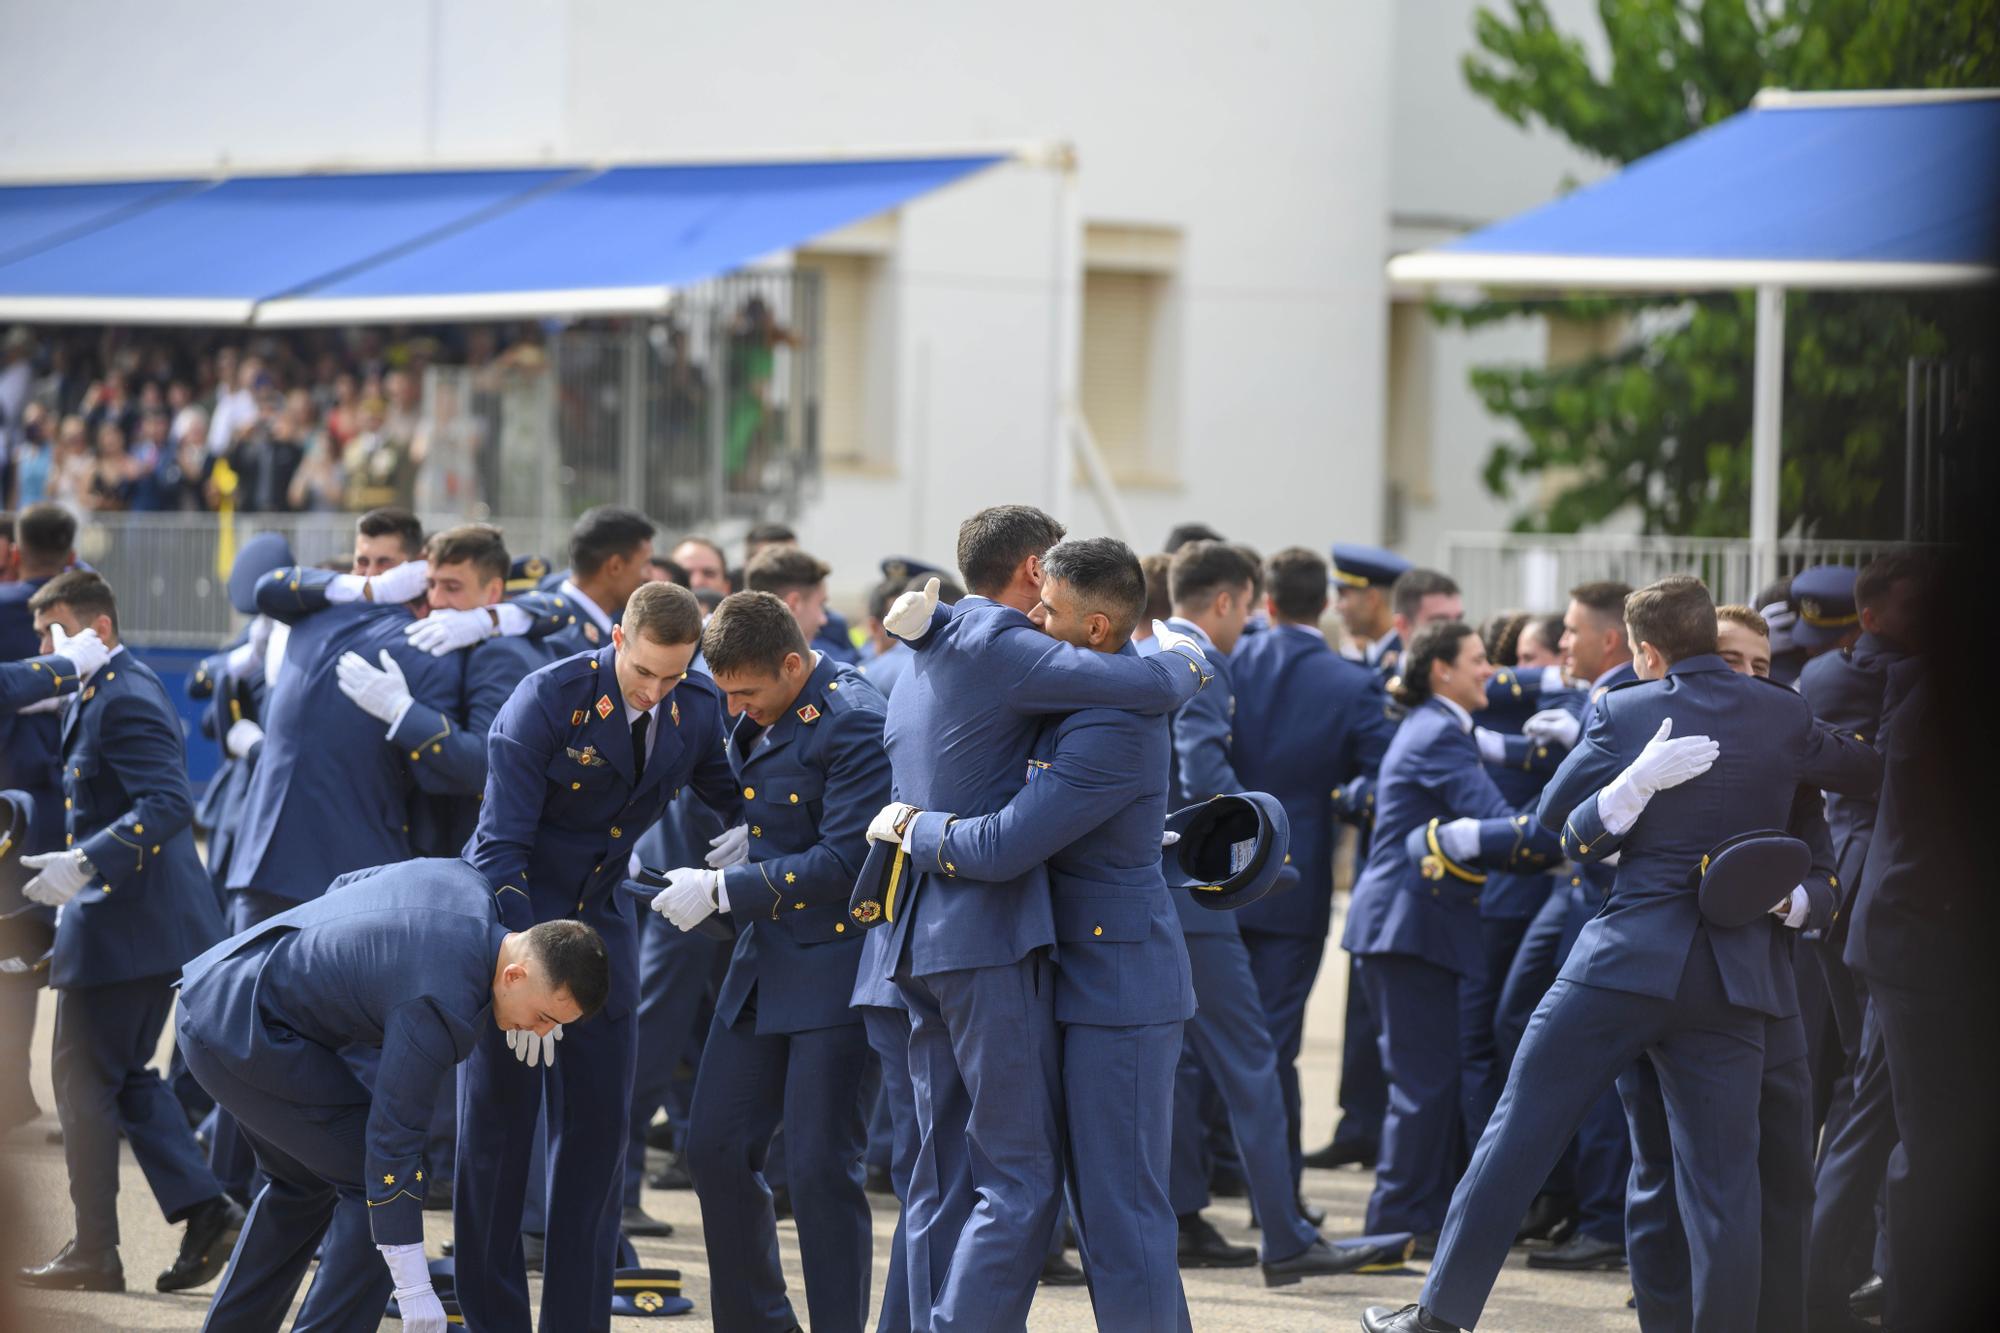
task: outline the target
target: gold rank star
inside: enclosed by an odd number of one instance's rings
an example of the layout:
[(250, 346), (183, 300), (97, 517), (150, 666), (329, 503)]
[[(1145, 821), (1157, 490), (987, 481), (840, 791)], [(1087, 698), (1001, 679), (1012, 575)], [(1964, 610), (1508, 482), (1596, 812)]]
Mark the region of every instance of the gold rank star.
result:
[(396, 1177), (392, 1174), (385, 1174), (383, 1178), (383, 1182), (385, 1186), (393, 1186), (396, 1182)]
[(797, 877), (794, 872), (786, 872), (785, 877), (785, 881), (789, 884), (795, 882)]

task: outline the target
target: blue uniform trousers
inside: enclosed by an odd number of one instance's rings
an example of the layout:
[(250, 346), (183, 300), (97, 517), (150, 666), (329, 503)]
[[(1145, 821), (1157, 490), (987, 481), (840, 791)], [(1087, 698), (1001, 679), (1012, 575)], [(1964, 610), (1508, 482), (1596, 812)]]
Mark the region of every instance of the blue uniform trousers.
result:
[(540, 1322), (543, 1328), (603, 1332), (609, 1329), (613, 1270), (620, 1245), (620, 1186), (626, 1154), (637, 1028), (632, 1014), (613, 1018), (603, 1013), (566, 1029), (553, 1069), (528, 1068), (509, 1051), (499, 1028), (484, 1032), (460, 1076), (458, 1171), (454, 1183), (457, 1290), (470, 1327), (482, 1333), (528, 1333), (530, 1318), (522, 1253), (523, 1200), (533, 1163), (536, 1121), (547, 1092), (549, 1163), (545, 1263)]
[(683, 932), (657, 913), (646, 912), (639, 926), (639, 1001), (636, 1009), (638, 1062), (635, 1071), (630, 1130), (623, 1181), (622, 1203), (628, 1207), (639, 1206), (645, 1173), (645, 1134), (655, 1111), (667, 1105), (681, 1055), (693, 1035), (703, 1000), (727, 967), (730, 950), (726, 943), (695, 931)]
[(177, 1222), (222, 1191), (208, 1167), (178, 1102), (150, 1064), (176, 996), (170, 976), (95, 986), (57, 990), (52, 1069), (79, 1251), (95, 1253), (118, 1245), (119, 1134), (122, 1130), (168, 1223)]
[(1475, 1145), (1504, 1085), (1507, 1066), (1500, 1060), (1495, 1032), (1500, 996), (1515, 954), (1532, 918), (1481, 919), (1480, 924), (1482, 971), (1460, 978), (1461, 1120), (1468, 1154)]
[(1358, 958), (1358, 976), (1380, 1031), (1379, 1046), (1389, 1089), (1375, 1180), (1366, 1215), (1366, 1232), (1406, 1231), (1423, 1235), (1441, 1228), (1464, 1155), (1460, 1122), (1459, 977), (1413, 955), (1383, 954)]
[(1522, 1218), (1555, 1160), (1590, 1108), (1641, 1053), (1649, 1053), (1658, 1069), (1673, 1139), (1676, 1185), (1689, 1245), (1695, 1322), (1706, 1333), (1751, 1333), (1755, 1326), (1755, 1305), (1742, 1298), (1758, 1284), (1760, 1245), (1759, 1191), (1755, 1165), (1765, 1017), (1730, 1005), (1705, 931), (1697, 930), (1675, 998), (1664, 999), (1557, 980), (1532, 1017), (1494, 1115), (1455, 1194), (1421, 1300), (1434, 1314), (1461, 1327), (1474, 1328)]
[(1177, 1261), (1178, 1225), (1169, 1197), (1175, 1074), (1182, 1046), (1181, 1022), (1116, 1027), (1070, 1024), (1061, 1027), (1063, 1091), (1069, 1139), (1069, 1192), (1080, 1254), (1099, 1328), (1181, 1333), (1191, 1328)]
[(864, 1132), (857, 1089), (867, 1049), (865, 1031), (859, 1023), (786, 1034), (758, 1035), (752, 1006), (747, 1004), (734, 1025), (712, 1021), (697, 1081), (685, 1157), (700, 1203), (716, 1328), (734, 1330), (787, 1330), (800, 1324), (785, 1290), (771, 1195), (760, 1175), (772, 1135), (782, 1122), (788, 1147), (790, 1188), (812, 1327), (838, 1333), (859, 1333), (866, 1323), (872, 1238), (869, 1207), (860, 1181)]
[[(1301, 1099), (1297, 1063), (1302, 1045), (1305, 1009), (1327, 945), (1324, 936), (1292, 936), (1245, 930), (1241, 933), (1264, 1007), (1269, 1034), (1276, 1051), (1278, 1072), (1287, 1118), (1287, 1139), (1294, 1196), (1302, 1176)], [(1363, 1022), (1379, 1016), (1362, 1015)]]
[[(1800, 1033), (1786, 1040), (1767, 1027), (1767, 1050), (1782, 1050), (1779, 1064), (1765, 1069), (1759, 1108), (1758, 1174), (1760, 1189), (1762, 1265), (1755, 1320), (1757, 1333), (1803, 1333), (1805, 1326), (1806, 1245), (1813, 1205), (1812, 1146), (1812, 1076)], [(1629, 1120), (1635, 1152), (1627, 1205), (1628, 1257), (1642, 1333), (1694, 1333), (1688, 1249), (1680, 1218), (1673, 1175), (1673, 1146), (1658, 1074), (1644, 1057), (1619, 1076), (1618, 1089)], [(1800, 1023), (1796, 1016), (1770, 1025)]]
[(1021, 1328), (1026, 1320), (1058, 1216), (1063, 1157), (1058, 1034), (1055, 1025), (1053, 967), (1046, 954), (1038, 950), (1010, 965), (894, 978), (910, 1012), (909, 1068), (920, 1141), (906, 1204), (906, 1245), (912, 1326), (934, 1330)]
[(1808, 1309), (1813, 1316), (1831, 1321), (1847, 1312), (1849, 1292), (1866, 1280), (1874, 1266), (1878, 1235), (1877, 1210), (1886, 1171), (1899, 1137), (1881, 1021), (1873, 1001), (1866, 1002), (1860, 1051), (1850, 1074), (1852, 1097), (1838, 1125), (1828, 1119), (1817, 1170), (1808, 1267)]
[[(1286, 1126), (1275, 1052), (1247, 952), (1237, 935), (1187, 935), (1185, 939), (1198, 1009), (1185, 1025), (1184, 1044), (1225, 1103), (1251, 1203), (1261, 1224), (1261, 1253), (1266, 1262), (1293, 1257), (1309, 1246), (1317, 1234), (1299, 1213), (1283, 1134)], [(1184, 1078), (1177, 1081), (1171, 1202), (1176, 1215), (1196, 1212), (1207, 1203), (1207, 1158), (1202, 1148), (1206, 1127), (1199, 1108), (1201, 1082)]]
[[(885, 1006), (855, 1006), (863, 1019), (867, 1039), (881, 1067), (881, 1109), (889, 1121), (890, 1154), (887, 1165), (893, 1190), (898, 1201), (906, 1201), (919, 1144), (909, 1070), (909, 1022), (904, 1010)], [(878, 1333), (910, 1333), (911, 1325), (907, 1275), (905, 1207), (898, 1210), (882, 1304), (876, 1327)]]
[[(349, 1104), (301, 1106), (241, 1081), (182, 1028), (178, 1033), (190, 1070), (209, 1093), (232, 1108), (232, 1124), (253, 1149), (262, 1181), (203, 1325), (204, 1333), (263, 1333), (280, 1328), (302, 1278), (318, 1252), (321, 1265), (293, 1326), (294, 1333), (361, 1333), (378, 1327), (394, 1284), (373, 1243), (363, 1182), (369, 1098), (359, 1079), (354, 1082), (355, 1099)], [(339, 1061), (334, 1054), (299, 1043), (298, 1059)]]
[[(261, 1182), (257, 1179), (255, 1157), (251, 1146), (237, 1131), (233, 1116), (218, 1104), (205, 1121), (209, 1144), (208, 1161), (213, 1172), (228, 1193), (247, 1204)], [(238, 934), (296, 906), (295, 902), (262, 891), (245, 889), (226, 894), (226, 934)]]
[(1388, 1092), (1381, 1065), (1374, 1018), (1356, 977), (1354, 959), (1350, 955), (1343, 1018), (1343, 1042), (1337, 1102), (1341, 1112), (1333, 1137), (1335, 1145), (1375, 1147), (1379, 1141)]

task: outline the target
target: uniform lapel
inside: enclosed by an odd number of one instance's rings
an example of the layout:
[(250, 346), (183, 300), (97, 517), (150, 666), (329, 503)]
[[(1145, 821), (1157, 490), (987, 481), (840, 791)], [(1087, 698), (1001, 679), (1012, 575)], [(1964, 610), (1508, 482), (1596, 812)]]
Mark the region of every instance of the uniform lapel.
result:
[[(764, 742), (759, 745), (755, 736), (747, 736), (742, 744), (748, 748), (737, 748), (739, 771), (763, 760), (792, 743), (803, 726), (809, 725), (808, 714), (815, 723), (821, 714), (816, 702), (821, 696), (825, 686), (838, 672), (838, 666), (832, 659), (822, 655), (796, 697), (783, 715), (766, 730)], [(738, 719), (737, 732), (742, 733), (748, 715)], [(732, 736), (732, 748), (739, 744)]]
[(629, 724), (625, 716), (625, 707), (617, 680), (613, 653), (607, 648), (593, 658), (598, 662), (597, 677), (601, 691), (590, 703), (590, 725), (587, 733), (599, 756), (607, 760), (628, 782), (636, 785), (637, 777), (634, 766)]

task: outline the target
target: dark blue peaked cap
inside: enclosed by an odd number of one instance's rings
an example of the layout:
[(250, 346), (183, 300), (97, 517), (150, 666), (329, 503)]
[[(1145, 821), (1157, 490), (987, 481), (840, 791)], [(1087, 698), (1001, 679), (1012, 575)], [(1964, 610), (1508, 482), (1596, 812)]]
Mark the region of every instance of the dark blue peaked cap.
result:
[(914, 874), (908, 862), (908, 855), (900, 843), (870, 841), (850, 899), (849, 916), (864, 930), (895, 920), (898, 913), (905, 910), (909, 894), (914, 888)]
[(1720, 844), (1705, 855), (1695, 874), (1700, 912), (1714, 925), (1730, 929), (1758, 921), (1805, 879), (1811, 867), (1811, 852), (1804, 841), (1774, 829), (1740, 834)]
[(250, 538), (238, 551), (227, 581), (227, 594), (232, 607), (241, 614), (251, 616), (257, 614), (255, 591), (257, 583), (267, 572), (297, 563), (286, 538), (278, 532), (261, 532)]
[(1169, 884), (1189, 888), (1196, 903), (1214, 910), (1234, 910), (1256, 901), (1274, 889), (1286, 865), (1289, 843), (1289, 821), (1278, 799), (1261, 791), (1212, 797), (1209, 801), (1171, 813), (1164, 827), (1180, 835), (1180, 841), (1166, 851), (1164, 868)]
[(1331, 577), (1336, 583), (1355, 588), (1388, 588), (1402, 574), (1413, 567), (1411, 561), (1383, 548), (1361, 544), (1337, 543), (1331, 547)]

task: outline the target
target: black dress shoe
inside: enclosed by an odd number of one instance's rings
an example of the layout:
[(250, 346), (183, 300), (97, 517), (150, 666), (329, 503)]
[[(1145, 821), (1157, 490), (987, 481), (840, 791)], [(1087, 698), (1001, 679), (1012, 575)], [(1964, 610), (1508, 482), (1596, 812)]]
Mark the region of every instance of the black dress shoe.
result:
[(873, 1165), (865, 1167), (864, 1180), (864, 1192), (875, 1195), (893, 1197), (894, 1193), (893, 1183), (889, 1170)]
[(1046, 1258), (1039, 1279), (1041, 1285), (1064, 1287), (1083, 1285), (1085, 1281), (1083, 1270), (1059, 1253)]
[(1458, 1326), (1447, 1323), (1431, 1315), (1419, 1305), (1408, 1305), (1397, 1311), (1387, 1307), (1369, 1307), (1360, 1320), (1363, 1333), (1462, 1333)]
[(1424, 1260), (1434, 1259), (1440, 1238), (1440, 1232), (1432, 1232), (1418, 1233), (1413, 1239), (1411, 1257)]
[(1300, 1196), (1297, 1200), (1297, 1205), (1300, 1216), (1304, 1218), (1311, 1227), (1318, 1229), (1324, 1225), (1327, 1217), (1325, 1210)]
[(644, 1134), (644, 1143), (647, 1148), (665, 1152), (672, 1152), (674, 1147), (673, 1141), (674, 1129), (670, 1121), (662, 1120), (648, 1124)]
[(523, 1232), (522, 1239), (525, 1272), (542, 1272), (544, 1268), (545, 1244), (545, 1237), (540, 1234)]
[(227, 1196), (219, 1196), (202, 1205), (188, 1217), (177, 1258), (172, 1266), (158, 1275), (155, 1289), (163, 1293), (187, 1290), (206, 1284), (223, 1272), (245, 1221), (245, 1211)]
[(667, 1237), (673, 1235), (674, 1229), (670, 1223), (653, 1217), (645, 1212), (642, 1207), (635, 1205), (622, 1209), (620, 1228), (629, 1237)]
[(1866, 1319), (1882, 1316), (1885, 1304), (1885, 1286), (1883, 1278), (1878, 1275), (1873, 1275), (1848, 1295), (1849, 1309), (1858, 1317)]
[(426, 1191), (422, 1207), (425, 1212), (451, 1212), (453, 1207), (453, 1184), (449, 1181), (432, 1181), (427, 1183)]
[(1533, 1241), (1547, 1241), (1558, 1243), (1566, 1237), (1556, 1234), (1572, 1224), (1576, 1214), (1576, 1204), (1572, 1195), (1545, 1194), (1536, 1196), (1516, 1233), (1514, 1244), (1518, 1245)]
[(689, 1190), (693, 1188), (692, 1181), (683, 1161), (677, 1156), (646, 1176), (646, 1186), (661, 1190)]
[(1209, 1181), (1209, 1189), (1211, 1196), (1219, 1198), (1238, 1198), (1247, 1197), (1247, 1181), (1238, 1171), (1218, 1168), (1212, 1172)]
[(1304, 1155), (1303, 1165), (1318, 1169), (1336, 1169), (1347, 1166), (1374, 1167), (1378, 1153), (1378, 1145), (1371, 1142), (1358, 1141), (1344, 1143), (1336, 1139), (1324, 1147)]
[(1597, 1238), (1579, 1232), (1568, 1241), (1554, 1249), (1529, 1253), (1526, 1264), (1531, 1268), (1573, 1271), (1602, 1271), (1623, 1270), (1628, 1265), (1623, 1244)]
[(1407, 1233), (1331, 1244), (1323, 1238), (1317, 1238), (1303, 1251), (1286, 1259), (1266, 1262), (1262, 1266), (1265, 1287), (1274, 1287), (1294, 1284), (1307, 1277), (1332, 1276), (1400, 1266), (1409, 1254), (1413, 1240)]
[(793, 1218), (794, 1212), (788, 1188), (784, 1186), (773, 1186), (771, 1192), (775, 1219)]
[(1198, 1211), (1180, 1217), (1177, 1250), (1178, 1266), (1182, 1268), (1226, 1268), (1247, 1267), (1257, 1263), (1257, 1250), (1253, 1247), (1236, 1245), (1229, 1242)]
[(122, 1264), (115, 1248), (92, 1253), (78, 1252), (72, 1239), (51, 1261), (42, 1265), (19, 1270), (17, 1277), (19, 1285), (41, 1289), (108, 1292), (124, 1292), (125, 1286)]

